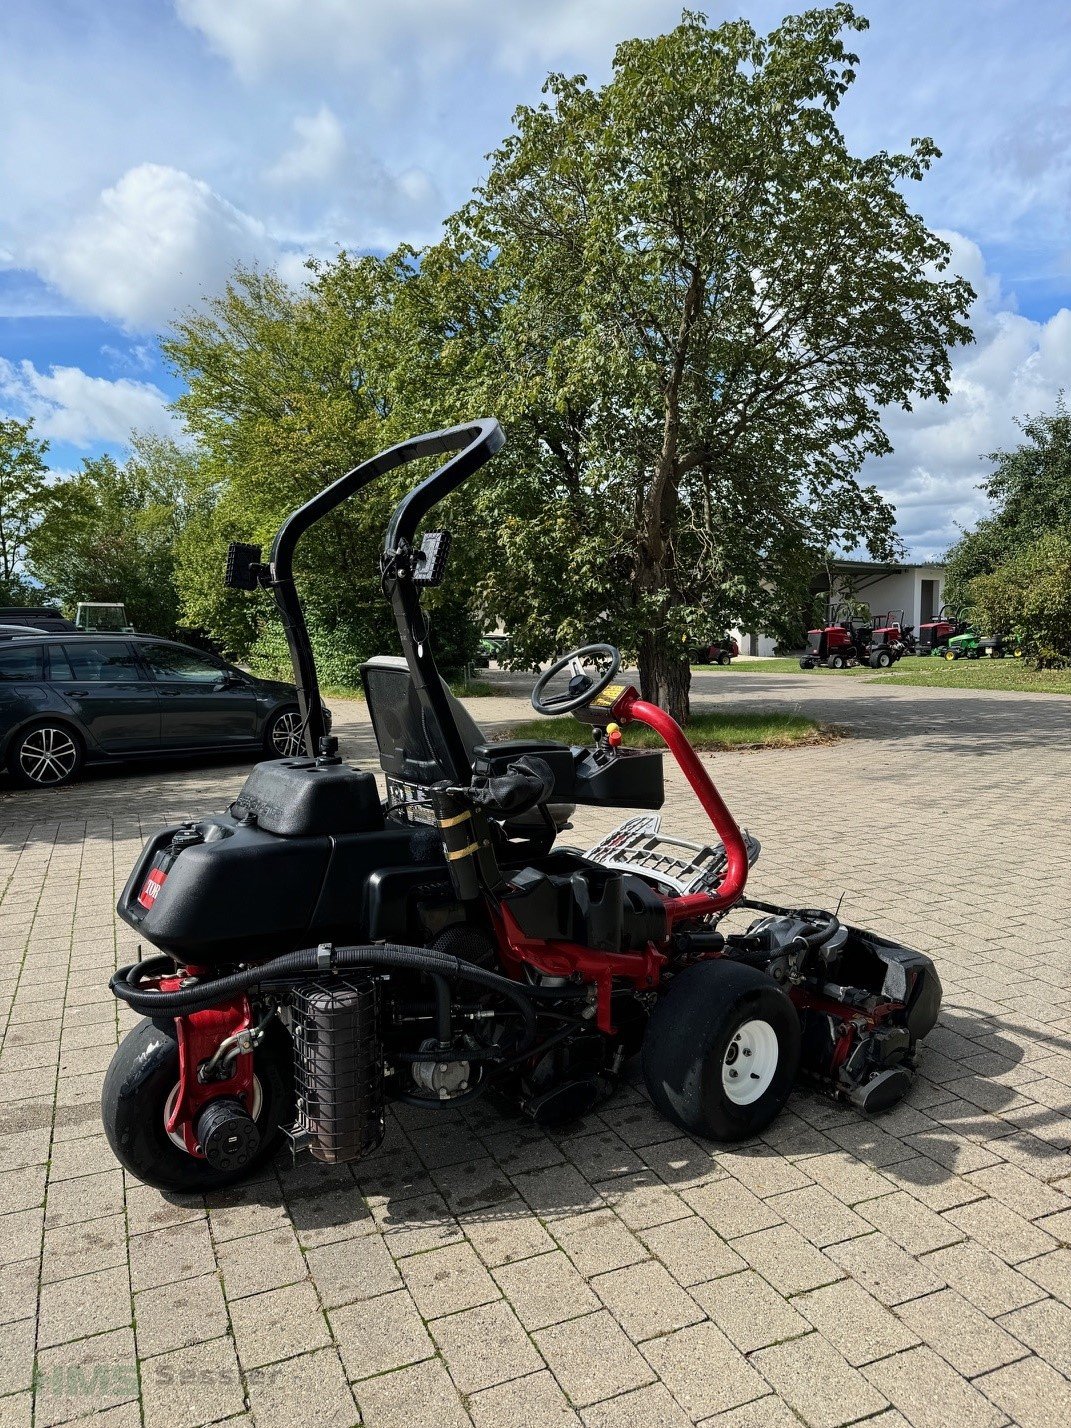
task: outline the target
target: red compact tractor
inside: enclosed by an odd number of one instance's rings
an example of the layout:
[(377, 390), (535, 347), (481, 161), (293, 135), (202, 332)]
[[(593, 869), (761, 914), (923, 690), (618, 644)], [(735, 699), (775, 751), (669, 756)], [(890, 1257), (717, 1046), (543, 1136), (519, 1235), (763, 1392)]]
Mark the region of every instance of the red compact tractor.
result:
[(869, 614), (852, 614), (843, 604), (833, 608), (827, 626), (808, 631), (808, 648), (799, 661), (801, 669), (814, 669), (820, 664), (832, 669), (850, 668), (868, 656), (872, 626)]
[(969, 623), (964, 609), (955, 609), (947, 604), (942, 606), (936, 619), (921, 623), (916, 642), (916, 653), (921, 656), (926, 655), (944, 655), (950, 639), (966, 632)]

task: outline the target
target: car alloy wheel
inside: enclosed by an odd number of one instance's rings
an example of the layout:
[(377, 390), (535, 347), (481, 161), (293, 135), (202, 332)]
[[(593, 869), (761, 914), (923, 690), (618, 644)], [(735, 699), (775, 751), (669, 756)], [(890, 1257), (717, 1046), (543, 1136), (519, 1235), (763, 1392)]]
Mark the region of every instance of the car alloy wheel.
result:
[(280, 713), (274, 720), (271, 727), (270, 738), (271, 747), (279, 758), (289, 758), (299, 756), (303, 750), (303, 728), (300, 714), (297, 710)]
[(78, 765), (79, 751), (73, 737), (64, 728), (57, 726), (43, 726), (32, 730), (22, 740), (18, 755), (20, 770), (27, 781), (40, 786), (59, 784), (70, 778)]

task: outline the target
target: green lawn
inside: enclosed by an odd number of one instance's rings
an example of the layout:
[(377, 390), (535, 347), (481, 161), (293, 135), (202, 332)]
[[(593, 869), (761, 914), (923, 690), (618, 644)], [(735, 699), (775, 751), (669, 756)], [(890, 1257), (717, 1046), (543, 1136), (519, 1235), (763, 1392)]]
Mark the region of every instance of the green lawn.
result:
[(1038, 671), (1030, 661), (1009, 659), (997, 660), (986, 659), (949, 661), (942, 658), (907, 656), (887, 671), (875, 671), (868, 665), (859, 665), (847, 670), (833, 670), (820, 666), (811, 671), (801, 671), (797, 658), (771, 658), (734, 662), (727, 671), (719, 666), (693, 666), (693, 672), (778, 674), (783, 673), (818, 675), (840, 678), (860, 678), (870, 682), (910, 686), (1071, 694), (1071, 669)]
[[(840, 736), (842, 731), (799, 714), (772, 712), (720, 712), (696, 714), (685, 728), (691, 744), (698, 750), (709, 751), (748, 748), (777, 748), (824, 743)], [(569, 715), (552, 720), (542, 718), (518, 724), (503, 733), (500, 738), (545, 740), (549, 738), (569, 744), (588, 744), (591, 740), (592, 728)], [(664, 746), (660, 736), (645, 726), (633, 723), (624, 730), (624, 743), (630, 747), (655, 748)]]
[(909, 658), (897, 663), (892, 670), (873, 674), (874, 682), (919, 687), (1035, 692), (1071, 695), (1071, 668), (1055, 670), (1037, 670), (1032, 662), (1008, 659), (948, 660), (937, 658)]
[[(806, 673), (800, 669), (798, 657), (774, 657), (735, 661), (728, 667), (713, 665), (692, 665), (693, 673), (754, 673), (758, 674), (781, 673)], [(850, 670), (831, 670), (820, 665), (811, 673), (842, 676), (857, 676), (871, 672), (868, 666), (857, 666)]]

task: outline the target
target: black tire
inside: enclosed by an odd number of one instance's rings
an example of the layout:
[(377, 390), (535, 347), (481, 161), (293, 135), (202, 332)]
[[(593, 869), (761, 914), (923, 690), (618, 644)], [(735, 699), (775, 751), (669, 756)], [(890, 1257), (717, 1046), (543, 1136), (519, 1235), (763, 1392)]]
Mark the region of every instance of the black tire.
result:
[(140, 1181), (165, 1191), (180, 1193), (198, 1192), (223, 1187), (248, 1177), (269, 1157), (279, 1140), (281, 1124), (290, 1119), (292, 1104), (290, 1038), (273, 1022), (263, 1043), (254, 1054), (254, 1072), (261, 1098), (256, 1120), (261, 1144), (248, 1164), (237, 1170), (219, 1171), (203, 1159), (190, 1155), (170, 1139), (165, 1127), (165, 1107), (178, 1081), (178, 1046), (173, 1022), (142, 1020), (121, 1040), (105, 1076), (101, 1104), (103, 1125), (111, 1148), (122, 1165)]
[(727, 651), (723, 651), (718, 655), (717, 662), (719, 666), (728, 666), (731, 662), (731, 656)]
[(806, 670), (811, 670), (815, 668), (815, 659), (803, 657), (799, 661), (800, 668)]
[[(40, 721), (19, 733), (12, 742), (8, 755), (8, 769), (14, 782), (23, 788), (57, 788), (74, 781), (84, 765), (85, 751), (82, 739), (72, 728), (61, 721)], [(34, 776), (38, 769), (44, 776)]]
[(829, 667), (833, 669), (843, 669), (846, 665), (846, 660), (841, 655), (834, 655), (829, 657), (827, 662)]
[(878, 668), (890, 668), (893, 662), (893, 658), (888, 650), (879, 651), (876, 657)]
[(267, 758), (282, 758), (299, 757), (306, 753), (302, 731), (300, 713), (296, 705), (288, 705), (274, 711), (266, 723), (264, 733), (264, 747)]
[[(728, 961), (699, 962), (676, 976), (653, 1010), (644, 1040), (642, 1062), (647, 1087), (659, 1112), (687, 1131), (721, 1141), (735, 1141), (758, 1134), (780, 1111), (793, 1087), (799, 1067), (801, 1034), (798, 1014), (788, 997), (771, 978), (753, 967)], [(726, 1087), (736, 1061), (745, 1064), (742, 1054), (732, 1058), (731, 1046), (755, 1023), (763, 1023), (776, 1041), (776, 1057), (770, 1079), (754, 1100), (745, 1103), (732, 1099)]]

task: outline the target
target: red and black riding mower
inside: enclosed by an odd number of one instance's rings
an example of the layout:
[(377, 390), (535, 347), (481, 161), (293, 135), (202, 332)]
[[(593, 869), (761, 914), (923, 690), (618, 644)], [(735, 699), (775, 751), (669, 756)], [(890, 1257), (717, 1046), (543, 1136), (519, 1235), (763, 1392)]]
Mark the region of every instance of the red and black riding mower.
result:
[(947, 604), (942, 606), (936, 619), (921, 623), (916, 641), (916, 653), (921, 656), (944, 655), (950, 638), (965, 633), (969, 627), (966, 609), (956, 609)]
[[(227, 580), (233, 588), (269, 587), (278, 603), (292, 653), (308, 755), (258, 764), (229, 808), (157, 833), (141, 853), (120, 900), (119, 913), (157, 952), (114, 973), (111, 990), (144, 1018), (122, 1039), (105, 1079), (102, 1109), (107, 1137), (120, 1162), (139, 1179), (171, 1191), (210, 1189), (249, 1174), (283, 1140), (324, 1162), (352, 1161), (381, 1143), (387, 1102), (452, 1108), (485, 1094), (545, 1125), (583, 1116), (610, 1091), (625, 1061), (638, 1052), (655, 1107), (685, 1130), (725, 1141), (756, 1134), (779, 1112), (801, 1071), (868, 1112), (891, 1106), (910, 1086), (915, 1046), (937, 1019), (942, 987), (928, 957), (812, 909), (787, 909), (743, 896), (759, 844), (741, 831), (677, 723), (616, 678), (621, 656), (606, 644), (580, 648), (541, 674), (531, 700), (547, 716), (573, 713), (593, 729), (588, 747), (545, 741), (489, 742), (438, 676), (420, 591), (442, 581), (450, 544), (447, 531), (416, 532), (433, 507), (504, 445), (497, 422), (483, 421), (406, 441), (355, 468), (287, 518), (264, 564), (256, 546), (231, 547)], [(383, 799), (374, 773), (343, 763), (324, 727), (314, 662), (292, 572), (295, 544), (314, 524), (378, 476), (429, 455), (448, 458), (393, 511), (381, 556), (382, 583), (396, 618), (404, 658), (371, 658), (362, 673), (387, 789)], [(660, 733), (718, 836), (700, 843), (662, 835), (663, 751), (622, 748), (622, 727), (641, 722)], [(558, 840), (575, 805), (643, 809), (585, 853)], [(719, 924), (733, 908), (750, 914), (744, 930), (728, 933)]]
[(799, 661), (801, 669), (814, 669), (820, 664), (832, 669), (849, 668), (867, 658), (871, 628), (869, 616), (851, 613), (846, 606), (837, 606), (832, 610), (827, 626), (808, 631), (808, 643), (806, 651)]
[(738, 658), (740, 651), (739, 644), (736, 638), (731, 635), (703, 643), (694, 647), (689, 653), (690, 664), (729, 666), (734, 658)]
[(867, 661), (872, 668), (879, 669), (888, 668), (910, 651), (905, 637), (904, 610), (899, 610), (872, 617), (867, 650)]

